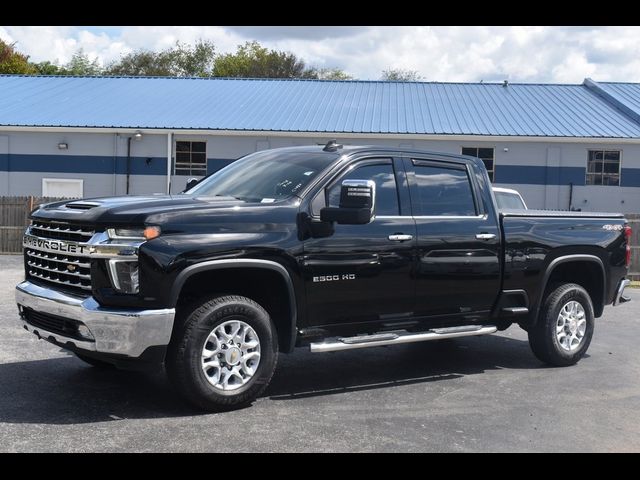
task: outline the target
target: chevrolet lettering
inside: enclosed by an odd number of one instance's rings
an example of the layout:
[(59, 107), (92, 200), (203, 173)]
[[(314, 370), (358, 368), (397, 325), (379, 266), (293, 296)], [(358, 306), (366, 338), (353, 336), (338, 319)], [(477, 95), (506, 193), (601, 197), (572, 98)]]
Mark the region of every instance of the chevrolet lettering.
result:
[(29, 235), (25, 235), (23, 238), (23, 247), (33, 247), (44, 251), (53, 252), (64, 252), (76, 254), (82, 254), (86, 252), (87, 247), (79, 244), (61, 241), (43, 239)]
[[(25, 277), (15, 292), (22, 327), (36, 336), (72, 352), (91, 365), (113, 365), (124, 369), (163, 368), (181, 396), (207, 411), (251, 404), (269, 385), (279, 356), (303, 347), (319, 353), (491, 334), (514, 325), (526, 330), (532, 352), (541, 362), (556, 366), (574, 365), (585, 355), (605, 307), (626, 302), (627, 274), (631, 259), (631, 229), (622, 214), (606, 213), (498, 209), (483, 161), (474, 157), (399, 148), (341, 145), (332, 140), (327, 145), (276, 149), (252, 153), (199, 181), (189, 181), (189, 188), (180, 194), (97, 198), (49, 203), (34, 210), (23, 240)], [(546, 369), (539, 374), (560, 376), (558, 369)], [(498, 343), (485, 342), (485, 348), (501, 348)], [(598, 350), (590, 360), (600, 362)]]

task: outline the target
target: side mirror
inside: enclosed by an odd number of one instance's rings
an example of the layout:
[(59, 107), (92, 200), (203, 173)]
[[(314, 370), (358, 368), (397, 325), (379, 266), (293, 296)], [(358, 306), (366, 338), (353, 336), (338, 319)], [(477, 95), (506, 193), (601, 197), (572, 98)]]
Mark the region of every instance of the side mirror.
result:
[(200, 180), (196, 178), (189, 178), (187, 181), (186, 186), (184, 191), (186, 191), (192, 188), (200, 182)]
[(373, 217), (375, 204), (375, 183), (370, 180), (344, 180), (341, 186), (340, 202), (339, 207), (326, 207), (320, 210), (320, 217), (323, 222), (335, 222), (339, 224), (365, 224), (370, 223)]

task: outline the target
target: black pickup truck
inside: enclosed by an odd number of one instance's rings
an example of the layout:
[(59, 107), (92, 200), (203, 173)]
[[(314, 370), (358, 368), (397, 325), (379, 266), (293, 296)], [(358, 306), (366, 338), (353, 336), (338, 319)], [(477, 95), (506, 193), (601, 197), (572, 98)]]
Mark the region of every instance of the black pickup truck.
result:
[(171, 381), (188, 400), (208, 410), (249, 403), (266, 388), (275, 370), (278, 354), (292, 352), (295, 347), (308, 346), (315, 353), (489, 334), (516, 324), (527, 330), (532, 351), (541, 361), (558, 366), (574, 365), (585, 353), (593, 336), (595, 318), (602, 316), (605, 305), (623, 302), (630, 256), (630, 230), (622, 214), (523, 210), (498, 212), (491, 185), (482, 161), (474, 157), (382, 147), (343, 146), (331, 141), (327, 145), (276, 149), (252, 153), (206, 178), (182, 194), (167, 196), (135, 196), (56, 202), (34, 210), (23, 241), (26, 280), (16, 287), (16, 299), (24, 328), (97, 366), (141, 367), (164, 364)]

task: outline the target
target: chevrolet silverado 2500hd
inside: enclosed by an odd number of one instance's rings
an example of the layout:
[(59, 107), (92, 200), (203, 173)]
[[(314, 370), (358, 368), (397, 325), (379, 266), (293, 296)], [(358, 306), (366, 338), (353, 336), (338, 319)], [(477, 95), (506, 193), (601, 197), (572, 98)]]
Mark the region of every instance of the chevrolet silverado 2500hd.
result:
[(304, 345), (317, 353), (486, 334), (517, 324), (527, 331), (533, 353), (542, 361), (559, 367), (574, 364), (587, 352), (596, 321), (607, 305), (623, 302), (630, 256), (630, 230), (622, 214), (520, 210), (498, 212), (491, 185), (481, 160), (472, 157), (392, 148), (343, 146), (331, 141), (325, 146), (282, 148), (253, 153), (216, 172), (180, 195), (130, 196), (55, 202), (34, 210), (23, 240), (26, 279), (16, 287), (16, 298), (23, 327), (94, 365), (129, 367), (163, 364), (174, 385), (188, 400), (208, 410), (249, 403), (265, 389), (274, 373), (278, 354)]

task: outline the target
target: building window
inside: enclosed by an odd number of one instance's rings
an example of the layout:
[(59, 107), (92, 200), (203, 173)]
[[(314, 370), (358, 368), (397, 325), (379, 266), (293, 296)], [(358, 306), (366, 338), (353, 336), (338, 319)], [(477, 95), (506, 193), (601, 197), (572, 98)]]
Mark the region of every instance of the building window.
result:
[(207, 171), (206, 152), (206, 142), (194, 141), (176, 141), (175, 146), (176, 153), (175, 170), (175, 175), (199, 176), (205, 176)]
[(592, 150), (588, 150), (588, 160), (586, 180), (586, 185), (606, 185), (619, 186), (620, 182), (620, 167), (621, 151)]
[(462, 154), (476, 157), (480, 158), (483, 162), (485, 166), (489, 176), (491, 182), (495, 181), (494, 180), (495, 165), (494, 158), (494, 148), (472, 147), (462, 147)]

